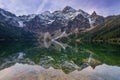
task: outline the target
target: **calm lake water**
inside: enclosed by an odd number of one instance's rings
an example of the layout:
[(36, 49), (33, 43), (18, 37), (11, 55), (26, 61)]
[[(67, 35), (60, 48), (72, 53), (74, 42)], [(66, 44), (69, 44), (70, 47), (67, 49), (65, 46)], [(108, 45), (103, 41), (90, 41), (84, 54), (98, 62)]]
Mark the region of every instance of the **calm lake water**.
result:
[(120, 45), (115, 44), (99, 43), (73, 43), (75, 42), (64, 43), (55, 41), (53, 42), (48, 42), (46, 43), (42, 42), (36, 43), (38, 42), (0, 42), (0, 80), (120, 80)]

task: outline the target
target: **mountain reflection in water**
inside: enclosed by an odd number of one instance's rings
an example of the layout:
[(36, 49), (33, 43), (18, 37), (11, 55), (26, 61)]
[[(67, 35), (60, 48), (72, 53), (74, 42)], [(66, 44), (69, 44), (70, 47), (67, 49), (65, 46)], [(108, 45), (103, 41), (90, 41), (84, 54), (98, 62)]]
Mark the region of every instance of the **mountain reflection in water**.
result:
[(110, 66), (107, 65), (105, 64), (97, 66), (94, 70), (91, 66), (89, 66), (80, 71), (74, 71), (68, 74), (66, 74), (61, 70), (55, 69), (51, 67), (48, 69), (42, 68), (44, 67), (34, 65), (20, 64), (16, 63), (18, 64), (16, 64), (9, 68), (5, 69), (1, 71), (0, 72), (0, 80), (120, 80), (119, 73), (120, 75), (120, 67)]
[(80, 43), (70, 42), (66, 44), (66, 43), (57, 42), (57, 43), (60, 43), (56, 45), (56, 41), (49, 41), (45, 43), (47, 44), (50, 43), (49, 47), (44, 46), (44, 42), (39, 42), (39, 44), (35, 42), (9, 42), (1, 42), (0, 45), (0, 70), (1, 68), (0, 75), (0, 80), (58, 80), (56, 79), (61, 80), (119, 80), (120, 78), (118, 75), (120, 74), (120, 59), (119, 61), (120, 55), (120, 45), (103, 43)]

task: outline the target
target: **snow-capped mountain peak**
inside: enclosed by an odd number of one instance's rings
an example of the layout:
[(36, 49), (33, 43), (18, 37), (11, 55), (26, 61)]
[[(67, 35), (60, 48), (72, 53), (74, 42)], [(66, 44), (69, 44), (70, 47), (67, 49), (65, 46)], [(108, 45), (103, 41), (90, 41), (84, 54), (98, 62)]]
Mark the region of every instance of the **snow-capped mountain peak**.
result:
[(61, 11), (64, 13), (68, 13), (72, 12), (72, 13), (76, 12), (76, 10), (69, 6), (67, 6)]
[(40, 14), (33, 14), (29, 15), (17, 16), (9, 12), (2, 9), (0, 9), (0, 18), (1, 18), (0, 22), (8, 23), (9, 24), (13, 26), (22, 27), (24, 27), (30, 30), (31, 31), (35, 30), (34, 31), (36, 32), (43, 31), (50, 31), (63, 28), (63, 29), (66, 28), (77, 28), (75, 27), (84, 28), (82, 27), (87, 28), (98, 25), (103, 22), (104, 22), (104, 17), (97, 15), (95, 11), (92, 15), (89, 15), (86, 11), (85, 13), (82, 9), (76, 10), (69, 6), (67, 6), (61, 11), (62, 10), (54, 11), (52, 14), (50, 11), (46, 11)]

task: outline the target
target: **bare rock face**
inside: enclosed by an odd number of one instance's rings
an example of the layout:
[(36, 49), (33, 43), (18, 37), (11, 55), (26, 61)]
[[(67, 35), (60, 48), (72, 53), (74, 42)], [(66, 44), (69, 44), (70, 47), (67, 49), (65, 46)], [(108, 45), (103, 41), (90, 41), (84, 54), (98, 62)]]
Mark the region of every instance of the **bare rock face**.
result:
[(102, 24), (104, 21), (105, 23), (105, 18), (103, 16), (97, 15), (98, 14), (94, 11), (91, 16), (91, 17), (94, 22), (94, 24), (92, 25), (96, 26)]
[(63, 10), (62, 12), (64, 13), (68, 13), (72, 12), (72, 13), (76, 12), (76, 10), (69, 6), (66, 6)]
[(89, 28), (90, 27), (89, 20), (80, 14), (76, 16), (73, 20), (69, 22), (69, 27), (74, 28)]
[(91, 16), (94, 16), (92, 17), (97, 16), (97, 13), (95, 11), (94, 11)]

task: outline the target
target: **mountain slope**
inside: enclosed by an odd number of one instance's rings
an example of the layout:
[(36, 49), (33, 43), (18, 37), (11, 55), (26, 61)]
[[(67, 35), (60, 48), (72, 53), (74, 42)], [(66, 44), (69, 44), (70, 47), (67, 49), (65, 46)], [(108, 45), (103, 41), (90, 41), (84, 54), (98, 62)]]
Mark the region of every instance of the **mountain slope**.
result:
[(6, 11), (2, 9), (0, 9), (0, 39), (29, 39), (33, 38), (33, 33), (38, 36), (41, 32), (42, 33), (48, 32), (52, 34), (53, 33), (59, 30), (59, 31), (63, 32), (66, 31), (66, 33), (70, 33), (75, 30), (78, 29), (87, 29), (93, 27), (91, 26), (96, 26), (104, 22), (104, 17), (98, 15), (94, 12), (95, 13), (91, 15), (84, 11), (80, 9), (78, 10), (76, 10), (69, 6), (67, 6), (62, 10), (54, 11), (52, 14), (50, 11), (46, 11), (40, 14), (33, 14), (29, 15), (17, 16), (14, 14), (10, 12)]
[(86, 40), (107, 40), (114, 39), (112, 40), (117, 39), (119, 38), (120, 40), (120, 16), (116, 16), (114, 17), (113, 17), (109, 19), (104, 23), (100, 25), (92, 30), (85, 33), (84, 34), (83, 39)]
[(1, 23), (0, 24), (0, 40), (25, 40), (34, 39), (35, 37), (36, 36), (32, 33), (28, 31), (25, 31), (23, 28), (12, 26), (6, 23), (7, 24)]
[(20, 27), (26, 27), (24, 28), (32, 32), (40, 34), (38, 33), (40, 32), (52, 32), (56, 30), (65, 29), (63, 30), (68, 30), (69, 27), (69, 30), (74, 29), (77, 27), (78, 28), (89, 28), (93, 26), (93, 25), (95, 26), (101, 24), (103, 21), (104, 23), (104, 17), (100, 16), (95, 13), (95, 15), (91, 15), (84, 11), (80, 9), (78, 10), (76, 10), (69, 6), (67, 6), (62, 10), (54, 11), (52, 14), (50, 11), (46, 11), (40, 14), (33, 14), (29, 15), (17, 16), (12, 13), (9, 12), (2, 9), (0, 9), (0, 20), (1, 18), (0, 22), (5, 23), (7, 23), (13, 26)]

